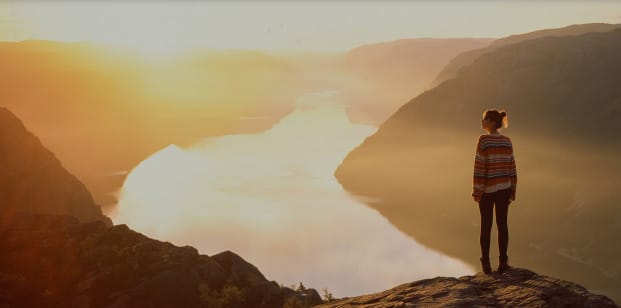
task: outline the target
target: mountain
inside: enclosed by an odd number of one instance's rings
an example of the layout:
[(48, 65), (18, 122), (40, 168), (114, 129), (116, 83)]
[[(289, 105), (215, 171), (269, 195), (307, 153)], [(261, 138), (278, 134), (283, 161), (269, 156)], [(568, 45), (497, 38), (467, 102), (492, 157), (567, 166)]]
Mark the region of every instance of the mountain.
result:
[(457, 76), (414, 98), (398, 110), (371, 136), (349, 153), (335, 172), (337, 179), (350, 193), (368, 196), (379, 201), (368, 203), (396, 226), (422, 244), (479, 267), (479, 209), (470, 196), (475, 146), (480, 130), (481, 113), (488, 108), (503, 108), (508, 110), (510, 126), (503, 132), (512, 138), (518, 171), (518, 197), (509, 210), (510, 243), (509, 248), (510, 263), (556, 277), (577, 282), (594, 291), (608, 295), (617, 301), (621, 301), (621, 246), (614, 244), (621, 240), (621, 191), (621, 166), (617, 158), (621, 155), (621, 89), (617, 82), (621, 72), (621, 29), (611, 31), (571, 36), (537, 38), (505, 46), (483, 55), (471, 64), (463, 68)]
[(72, 216), (19, 214), (15, 216), (10, 225), (0, 231), (0, 305), (4, 307), (263, 307), (282, 307), (286, 303), (304, 303), (315, 306), (323, 301), (314, 289), (295, 291), (266, 279), (257, 268), (230, 251), (211, 256), (199, 254), (195, 248), (189, 246), (179, 247), (172, 244), (151, 239), (122, 225), (107, 227), (101, 222), (80, 223)]
[(621, 25), (617, 24), (593, 23), (589, 24), (571, 25), (566, 27), (554, 29), (545, 29), (522, 34), (513, 35), (493, 41), (489, 46), (467, 51), (460, 54), (454, 58), (444, 67), (431, 84), (434, 87), (449, 79), (453, 78), (458, 73), (459, 69), (470, 64), (482, 55), (488, 52), (494, 51), (498, 48), (508, 45), (532, 39), (550, 36), (560, 36), (579, 35), (591, 32), (606, 32), (621, 27)]
[(102, 214), (100, 207), (95, 203), (91, 195), (84, 185), (73, 175), (65, 169), (55, 155), (44, 147), (38, 138), (29, 132), (18, 118), (5, 108), (0, 107), (0, 170), (0, 229), (18, 213), (66, 214), (74, 216), (83, 221), (101, 221), (108, 225), (112, 225), (111, 220)]
[(354, 122), (378, 125), (384, 121), (411, 97), (419, 94), (427, 89), (434, 78), (451, 58), (467, 50), (480, 48), (488, 45), (493, 39), (481, 38), (461, 38), (447, 39), (422, 38), (418, 39), (406, 39), (363, 45), (347, 51), (343, 57), (340, 64), (345, 72), (351, 74), (350, 78), (352, 82), (343, 86), (343, 92), (349, 118)]
[(447, 277), (437, 277), (403, 284), (382, 292), (350, 298), (342, 299), (317, 306), (326, 308), (333, 307), (444, 307), (618, 307), (612, 300), (604, 296), (590, 293), (583, 287), (574, 283), (540, 275), (526, 269), (513, 268), (501, 274), (486, 275), (482, 273), (472, 276), (464, 276), (459, 278)]

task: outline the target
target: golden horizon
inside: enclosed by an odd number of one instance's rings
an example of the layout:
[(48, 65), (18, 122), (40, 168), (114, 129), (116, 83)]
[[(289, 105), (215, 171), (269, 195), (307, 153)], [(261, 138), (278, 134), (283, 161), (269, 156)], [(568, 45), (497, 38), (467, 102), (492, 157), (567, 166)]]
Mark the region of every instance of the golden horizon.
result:
[(174, 3), (156, 2), (100, 2), (76, 3), (72, 1), (48, 3), (42, 2), (7, 2), (0, 3), (0, 41), (47, 40), (65, 42), (90, 42), (132, 50), (148, 56), (163, 57), (198, 48), (233, 49), (271, 51), (283, 51), (342, 52), (362, 45), (408, 38), (495, 38), (547, 28), (555, 28), (576, 24), (599, 22), (608, 23), (621, 23), (621, 15), (612, 13), (621, 11), (621, 3), (608, 1), (584, 3), (532, 2), (492, 3), (479, 1), (461, 2), (422, 2), (408, 3), (399, 1), (378, 3), (345, 1), (333, 3), (316, 2), (213, 2), (209, 3), (189, 2)]

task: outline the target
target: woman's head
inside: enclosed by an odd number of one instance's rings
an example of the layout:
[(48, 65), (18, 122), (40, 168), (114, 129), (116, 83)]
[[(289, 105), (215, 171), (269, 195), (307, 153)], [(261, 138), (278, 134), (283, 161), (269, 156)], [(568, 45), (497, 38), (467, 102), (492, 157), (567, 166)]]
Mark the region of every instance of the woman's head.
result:
[(508, 120), (506, 111), (493, 109), (489, 109), (483, 112), (482, 128), (489, 131), (494, 131), (502, 127), (508, 127)]

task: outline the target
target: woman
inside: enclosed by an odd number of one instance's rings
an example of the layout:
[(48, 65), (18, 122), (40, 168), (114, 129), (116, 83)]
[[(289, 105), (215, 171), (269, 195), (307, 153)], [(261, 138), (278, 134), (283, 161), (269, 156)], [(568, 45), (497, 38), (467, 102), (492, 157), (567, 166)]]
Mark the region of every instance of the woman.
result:
[(484, 273), (488, 274), (492, 272), (489, 258), (490, 238), (494, 205), (496, 209), (496, 223), (498, 231), (499, 259), (499, 265), (496, 271), (501, 273), (509, 268), (507, 252), (508, 242), (508, 229), (507, 222), (508, 206), (515, 198), (517, 179), (517, 174), (512, 145), (510, 138), (501, 134), (498, 130), (502, 126), (507, 127), (508, 123), (506, 112), (493, 109), (484, 111), (481, 126), (487, 133), (479, 137), (476, 151), (473, 176), (473, 199), (478, 202), (481, 218), (480, 240), (481, 252), (481, 262)]

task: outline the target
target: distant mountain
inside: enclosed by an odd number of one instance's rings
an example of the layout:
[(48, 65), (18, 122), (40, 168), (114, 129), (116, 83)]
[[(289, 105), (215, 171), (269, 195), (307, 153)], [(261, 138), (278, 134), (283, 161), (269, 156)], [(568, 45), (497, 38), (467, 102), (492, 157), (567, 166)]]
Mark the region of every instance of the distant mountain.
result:
[(508, 45), (484, 54), (476, 61), (462, 69), (456, 77), (412, 99), (391, 116), (376, 132), (348, 154), (335, 173), (341, 184), (351, 193), (365, 195), (381, 200), (370, 204), (399, 228), (423, 244), (478, 267), (480, 254), (478, 242), (479, 218), (478, 208), (470, 196), (475, 145), (480, 131), (481, 113), (488, 108), (504, 108), (508, 111), (510, 126), (503, 132), (513, 139), (518, 170), (518, 194), (509, 211), (510, 245), (510, 259), (515, 265), (583, 284), (589, 289), (604, 293), (618, 301), (621, 297), (621, 246), (614, 244), (621, 241), (621, 191), (621, 166), (618, 159), (621, 154), (621, 88), (618, 83), (621, 69), (621, 29), (611, 31), (571, 36), (537, 38)]
[(437, 277), (403, 284), (382, 292), (338, 300), (317, 306), (325, 308), (350, 307), (365, 307), (369, 308), (392, 307), (407, 307), (411, 305), (415, 307), (618, 307), (612, 300), (604, 296), (590, 293), (583, 287), (574, 283), (540, 275), (526, 269), (514, 268), (502, 274), (487, 275), (480, 273), (473, 276), (465, 276), (457, 278), (449, 277)]
[(560, 36), (579, 35), (591, 32), (606, 32), (621, 27), (621, 24), (590, 23), (592, 24), (587, 24), (571, 25), (566, 27), (554, 29), (545, 29), (522, 34), (513, 35), (493, 41), (489, 46), (467, 51), (460, 54), (451, 60), (441, 71), (430, 86), (434, 87), (447, 80), (454, 77), (458, 73), (459, 69), (470, 64), (482, 55), (504, 46), (532, 39), (550, 36)]
[(187, 145), (206, 137), (235, 133), (249, 133), (265, 130), (294, 108), (294, 99), (303, 91), (296, 87), (288, 66), (278, 59), (259, 52), (202, 50), (197, 54), (189, 54), (184, 57), (149, 61), (137, 55), (123, 52), (90, 43), (68, 43), (48, 41), (24, 41), (20, 42), (0, 42), (0, 106), (9, 108), (54, 152), (68, 169), (82, 180), (92, 192), (96, 201), (105, 207), (116, 203), (115, 192), (120, 188), (128, 171), (149, 155), (170, 144)]
[(4, 307), (274, 307), (280, 308), (287, 303), (309, 306), (323, 303), (315, 289), (293, 290), (266, 279), (256, 267), (229, 251), (212, 256), (200, 255), (195, 248), (188, 246), (181, 247), (149, 238), (130, 229), (125, 225), (118, 225), (108, 228), (102, 222), (80, 223), (71, 216), (21, 214), (15, 217), (7, 227), (0, 231), (0, 305)]
[(95, 203), (91, 195), (84, 185), (74, 176), (65, 169), (55, 155), (44, 147), (38, 138), (29, 132), (18, 118), (5, 108), (0, 107), (0, 171), (0, 224), (0, 229), (18, 213), (68, 214), (86, 222), (97, 220), (102, 221), (107, 225), (112, 225), (111, 220), (102, 214), (100, 207)]
[(345, 72), (350, 72), (353, 82), (343, 87), (348, 114), (351, 120), (355, 122), (379, 125), (391, 114), (412, 97), (417, 95), (428, 89), (432, 80), (451, 58), (465, 51), (486, 46), (493, 40), (485, 38), (466, 38), (444, 39), (423, 38), (419, 39), (405, 39), (364, 45), (350, 50), (343, 56), (342, 63)]
[(329, 90), (342, 90), (350, 119), (378, 124), (409, 98), (421, 92), (449, 58), (462, 51), (482, 46), (490, 40), (464, 39), (430, 40), (407, 40), (363, 46), (344, 54), (295, 53), (287, 55), (260, 51), (201, 49), (167, 59), (151, 60), (132, 54), (89, 43), (68, 43), (45, 41), (0, 42), (0, 106), (9, 108), (55, 153), (65, 166), (89, 188), (96, 201), (105, 208), (116, 203), (116, 193), (121, 186), (127, 173), (145, 157), (170, 144), (189, 145), (203, 138), (228, 134), (253, 133), (268, 129), (296, 107), (296, 99), (306, 93)]

